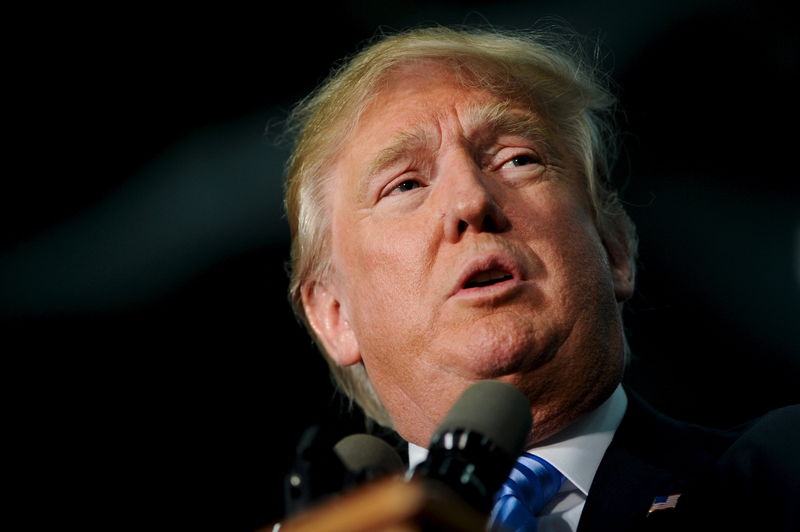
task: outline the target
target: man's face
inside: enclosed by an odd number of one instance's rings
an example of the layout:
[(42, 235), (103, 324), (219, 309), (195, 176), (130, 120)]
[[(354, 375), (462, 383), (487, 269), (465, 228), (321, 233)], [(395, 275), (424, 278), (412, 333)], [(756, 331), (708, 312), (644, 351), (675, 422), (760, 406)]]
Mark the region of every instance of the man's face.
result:
[(446, 68), (432, 63), (402, 69), (390, 78), (386, 89), (371, 103), (340, 152), (327, 190), (332, 214), (331, 240), (332, 275), (305, 296), (307, 311), (329, 354), (342, 366), (363, 361), (372, 382), (401, 436), (424, 447), (450, 406), (471, 383), (486, 379), (506, 380), (524, 391), (534, 404), (534, 428), (536, 440), (555, 432), (606, 397), (620, 379), (623, 353), (618, 303), (630, 295), (626, 266), (610, 259), (595, 225), (581, 172), (539, 115), (523, 102), (505, 101), (482, 90), (463, 88)]

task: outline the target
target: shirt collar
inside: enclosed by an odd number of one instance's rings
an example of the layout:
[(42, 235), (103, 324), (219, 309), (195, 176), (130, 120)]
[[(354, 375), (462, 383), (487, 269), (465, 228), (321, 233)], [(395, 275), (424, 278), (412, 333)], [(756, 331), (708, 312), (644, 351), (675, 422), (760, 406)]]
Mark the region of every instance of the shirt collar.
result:
[[(585, 495), (587, 495), (600, 462), (620, 423), (627, 407), (627, 397), (621, 385), (618, 385), (610, 397), (596, 409), (572, 424), (562, 431), (528, 451), (546, 460), (555, 467)], [(428, 450), (410, 442), (408, 446), (410, 471), (426, 458)]]
[(550, 462), (556, 468), (584, 494), (588, 495), (589, 489), (603, 456), (611, 441), (624, 415), (627, 405), (627, 397), (621, 385), (618, 385), (610, 397), (596, 409), (578, 420), (557, 434), (540, 443), (528, 451)]

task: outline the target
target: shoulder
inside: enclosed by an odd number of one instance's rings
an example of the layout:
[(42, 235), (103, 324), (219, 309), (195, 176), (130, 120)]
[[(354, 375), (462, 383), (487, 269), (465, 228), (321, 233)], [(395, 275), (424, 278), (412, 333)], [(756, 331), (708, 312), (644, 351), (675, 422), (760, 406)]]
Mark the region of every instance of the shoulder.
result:
[(717, 487), (721, 502), (734, 504), (738, 501), (746, 501), (751, 507), (760, 509), (752, 524), (773, 523), (770, 530), (800, 530), (800, 517), (796, 504), (800, 497), (800, 405), (793, 405), (770, 411), (747, 425), (739, 436), (721, 456), (716, 465)]
[(629, 407), (620, 429), (622, 437), (637, 446), (646, 447), (650, 459), (667, 467), (672, 466), (689, 471), (703, 471), (725, 477), (759, 478), (768, 474), (773, 481), (779, 478), (800, 485), (800, 410), (800, 404), (777, 408), (735, 427), (723, 428), (708, 427), (673, 419), (658, 412), (634, 392), (629, 392)]
[(696, 483), (687, 502), (693, 505), (691, 514), (698, 530), (725, 529), (737, 530), (760, 529), (776, 532), (800, 530), (800, 512), (796, 503), (800, 498), (800, 404), (772, 410), (747, 423), (725, 433), (732, 438), (712, 464), (713, 468)]
[[(586, 521), (606, 524), (613, 522), (616, 530), (652, 530), (669, 529), (678, 522), (684, 530), (700, 530), (762, 528), (766, 530), (798, 530), (797, 503), (800, 497), (800, 404), (773, 410), (747, 423), (728, 429), (701, 426), (668, 417), (655, 409), (633, 391), (626, 390), (629, 398), (628, 409), (595, 477), (585, 511)], [(681, 494), (676, 511), (655, 512), (651, 517), (647, 512), (655, 496)], [(581, 530), (593, 530), (588, 524)], [(628, 518), (620, 519), (627, 512)]]
[(645, 460), (664, 469), (691, 475), (711, 471), (717, 461), (743, 434), (750, 424), (728, 429), (704, 426), (669, 417), (658, 410), (634, 391), (627, 389), (628, 405), (625, 415), (612, 443), (616, 446), (624, 447)]
[(743, 457), (747, 457), (747, 461), (755, 465), (763, 463), (771, 463), (782, 458), (797, 457), (800, 447), (796, 445), (800, 439), (800, 405), (790, 405), (770, 411), (756, 419), (740, 427), (738, 436), (723, 456), (723, 463), (742, 462)]

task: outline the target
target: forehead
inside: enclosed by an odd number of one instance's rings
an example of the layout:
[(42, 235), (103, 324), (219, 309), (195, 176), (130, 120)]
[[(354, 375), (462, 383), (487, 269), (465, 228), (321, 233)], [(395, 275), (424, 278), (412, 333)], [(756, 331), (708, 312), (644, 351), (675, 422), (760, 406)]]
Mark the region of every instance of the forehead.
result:
[[(466, 124), (478, 124), (485, 118), (482, 112), (487, 108), (495, 106), (498, 102), (511, 100), (508, 95), (501, 95), (490, 91), (477, 82), (477, 76), (469, 71), (434, 61), (420, 61), (398, 67), (385, 77), (378, 86), (373, 97), (358, 120), (356, 131), (378, 127), (385, 128), (400, 128), (410, 125), (423, 124), (427, 121), (442, 119), (449, 113), (453, 113)], [(515, 98), (515, 107), (521, 108), (530, 106)]]
[(498, 94), (480, 86), (475, 81), (475, 76), (440, 63), (428, 61), (401, 66), (384, 78), (355, 124), (347, 140), (340, 148), (340, 160), (347, 159), (349, 163), (380, 164), (381, 159), (394, 156), (397, 151), (412, 151), (423, 146), (432, 151), (446, 132), (456, 132), (474, 141), (479, 134), (501, 130), (508, 133), (546, 135), (546, 126), (534, 111), (531, 103), (518, 98), (512, 98), (507, 94)]

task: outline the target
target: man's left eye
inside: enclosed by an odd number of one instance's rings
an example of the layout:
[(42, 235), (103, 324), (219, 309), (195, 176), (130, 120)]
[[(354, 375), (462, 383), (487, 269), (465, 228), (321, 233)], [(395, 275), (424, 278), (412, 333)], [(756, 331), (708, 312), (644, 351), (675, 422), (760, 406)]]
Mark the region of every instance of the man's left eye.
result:
[(392, 193), (400, 193), (409, 191), (420, 187), (422, 185), (418, 181), (409, 179), (400, 183), (389, 192)]
[(505, 166), (511, 165), (509, 166), (517, 167), (536, 163), (537, 162), (532, 156), (525, 154), (522, 155), (519, 155), (511, 159), (507, 162)]

